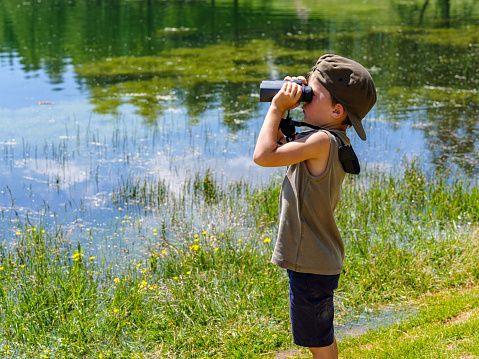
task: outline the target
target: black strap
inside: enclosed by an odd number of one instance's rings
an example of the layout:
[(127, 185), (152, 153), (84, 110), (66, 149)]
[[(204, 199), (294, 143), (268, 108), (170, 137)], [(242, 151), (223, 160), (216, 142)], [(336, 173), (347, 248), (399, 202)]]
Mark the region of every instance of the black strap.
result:
[(293, 126), (298, 127), (308, 127), (312, 129), (319, 130), (323, 130), (327, 131), (333, 135), (340, 140), (342, 147), (344, 144), (344, 142), (340, 136), (333, 131), (320, 126), (317, 126), (309, 124), (305, 122), (300, 122), (292, 120), (290, 120), (290, 124)]
[(295, 126), (290, 115), (290, 111), (288, 110), (286, 118), (281, 119), (279, 128), (285, 137), (286, 138), (286, 142), (290, 142), (294, 140), (296, 132)]
[[(360, 174), (360, 166), (359, 161), (351, 145), (346, 145), (340, 136), (336, 133), (328, 129), (322, 127), (309, 124), (305, 122), (300, 122), (292, 120), (290, 116), (288, 110), (288, 115), (285, 119), (281, 119), (280, 127), (285, 135), (288, 142), (294, 138), (295, 127), (303, 127), (305, 126), (317, 130), (323, 130), (327, 131), (339, 139), (341, 144), (338, 150), (338, 155), (344, 171), (351, 174)], [(286, 134), (283, 129), (289, 133)], [(291, 132), (293, 133), (291, 136)]]

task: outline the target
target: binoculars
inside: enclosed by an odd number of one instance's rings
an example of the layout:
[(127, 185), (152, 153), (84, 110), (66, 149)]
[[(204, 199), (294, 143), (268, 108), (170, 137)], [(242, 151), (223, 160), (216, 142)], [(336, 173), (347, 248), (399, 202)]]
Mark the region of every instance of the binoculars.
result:
[(311, 87), (303, 84), (301, 80), (294, 80), (290, 81), (263, 81), (260, 85), (260, 102), (270, 102), (273, 98), (281, 89), (284, 83), (290, 82), (294, 82), (302, 86), (302, 93), (299, 102), (311, 102), (313, 93)]

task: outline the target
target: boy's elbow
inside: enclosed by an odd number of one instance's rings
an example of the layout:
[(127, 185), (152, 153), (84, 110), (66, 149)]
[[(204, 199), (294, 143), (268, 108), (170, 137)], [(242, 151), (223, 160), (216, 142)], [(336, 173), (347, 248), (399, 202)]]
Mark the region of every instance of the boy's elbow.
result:
[(254, 152), (253, 156), (253, 160), (256, 164), (261, 166), (261, 157), (258, 153), (257, 155), (257, 152)]
[(253, 161), (258, 165), (264, 167), (266, 166), (265, 155), (257, 151), (255, 151), (253, 155)]
[(255, 154), (253, 156), (253, 161), (258, 165), (262, 167), (274, 167), (278, 166), (274, 161), (272, 156), (269, 156), (266, 154), (261, 155)]

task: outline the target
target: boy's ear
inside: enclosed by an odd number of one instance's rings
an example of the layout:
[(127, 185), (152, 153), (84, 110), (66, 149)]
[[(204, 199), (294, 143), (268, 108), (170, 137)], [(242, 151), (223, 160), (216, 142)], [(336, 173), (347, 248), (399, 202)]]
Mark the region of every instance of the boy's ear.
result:
[(343, 105), (339, 104), (336, 104), (331, 114), (332, 117), (335, 118), (341, 118), (344, 114), (345, 116), (346, 112), (343, 106)]

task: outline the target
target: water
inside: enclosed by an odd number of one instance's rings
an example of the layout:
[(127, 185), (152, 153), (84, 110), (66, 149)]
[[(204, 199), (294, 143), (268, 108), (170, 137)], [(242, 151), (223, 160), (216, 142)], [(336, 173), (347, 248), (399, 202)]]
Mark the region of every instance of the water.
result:
[[(478, 123), (479, 45), (477, 39), (479, 27), (479, 9), (474, 1), (438, 1), (433, 3), (365, 1), (334, 2), (324, 1), (142, 1), (111, 3), (107, 1), (27, 1), (5, 0), (0, 3), (0, 115), (2, 126), (0, 137), (0, 207), (4, 224), (1, 236), (8, 241), (14, 232), (17, 218), (40, 218), (73, 231), (72, 240), (88, 242), (93, 236), (99, 249), (117, 235), (117, 227), (125, 226), (127, 233), (141, 233), (143, 226), (124, 219), (125, 215), (111, 199), (111, 191), (127, 178), (154, 176), (169, 183), (176, 192), (193, 173), (211, 169), (225, 180), (243, 178), (255, 183), (268, 181), (278, 170), (257, 167), (252, 160), (255, 141), (268, 106), (258, 101), (259, 83), (264, 79), (280, 79), (286, 75), (305, 75), (320, 55), (331, 52), (356, 59), (370, 69), (378, 89), (378, 103), (364, 121), (369, 141), (363, 142), (351, 131), (352, 143), (365, 168), (379, 167), (385, 170), (395, 170), (404, 158), (419, 156), (430, 169), (452, 169), (462, 176), (473, 178), (479, 171)], [(95, 236), (84, 233), (95, 230)]]
[(417, 309), (413, 308), (395, 305), (395, 307), (389, 307), (373, 310), (365, 310), (359, 313), (355, 313), (341, 318), (335, 326), (336, 339), (341, 340), (346, 337), (351, 337), (364, 334), (370, 330), (376, 330), (380, 328), (392, 325), (397, 324), (413, 316), (417, 313)]

